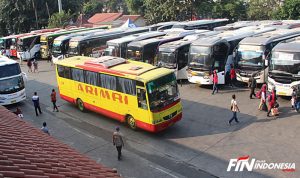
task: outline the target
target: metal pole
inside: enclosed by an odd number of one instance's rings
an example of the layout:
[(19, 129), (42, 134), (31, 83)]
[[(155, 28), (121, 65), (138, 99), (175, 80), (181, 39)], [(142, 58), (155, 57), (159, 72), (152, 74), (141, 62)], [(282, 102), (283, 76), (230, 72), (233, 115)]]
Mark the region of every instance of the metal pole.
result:
[(62, 13), (62, 4), (61, 0), (58, 0), (58, 3), (59, 13)]
[(46, 1), (46, 6), (49, 19), (50, 19), (50, 14), (48, 4)]

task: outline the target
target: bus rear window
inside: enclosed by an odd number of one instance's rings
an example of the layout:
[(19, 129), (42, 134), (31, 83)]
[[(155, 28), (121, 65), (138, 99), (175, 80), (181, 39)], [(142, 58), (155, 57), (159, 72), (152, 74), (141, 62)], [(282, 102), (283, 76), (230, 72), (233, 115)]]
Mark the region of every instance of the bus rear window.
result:
[(18, 64), (12, 64), (8, 65), (0, 66), (0, 78), (13, 76), (15, 75), (19, 75), (21, 72), (21, 70)]

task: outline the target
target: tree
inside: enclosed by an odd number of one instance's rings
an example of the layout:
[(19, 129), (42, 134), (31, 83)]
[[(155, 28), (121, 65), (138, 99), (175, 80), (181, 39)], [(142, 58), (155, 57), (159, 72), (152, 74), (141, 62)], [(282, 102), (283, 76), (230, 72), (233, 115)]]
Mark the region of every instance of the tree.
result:
[(276, 13), (274, 13), (274, 17), (277, 19), (299, 19), (300, 17), (300, 0), (285, 0), (283, 5), (280, 7)]
[(48, 27), (51, 28), (59, 27), (63, 27), (67, 25), (68, 25), (69, 22), (72, 17), (72, 15), (68, 12), (62, 11), (64, 12), (58, 13), (60, 12), (55, 13), (50, 17)]
[(103, 7), (103, 3), (100, 2), (96, 0), (92, 0), (83, 4), (83, 10), (82, 10), (84, 15), (88, 18), (92, 16), (96, 13), (98, 13), (102, 12)]
[(268, 20), (272, 19), (274, 12), (279, 8), (281, 0), (251, 0), (249, 1), (248, 14), (247, 12), (249, 20)]
[(144, 16), (145, 12), (145, 9), (144, 0), (125, 0), (128, 10), (130, 13), (131, 14), (137, 14), (143, 16)]
[(239, 20), (245, 20), (247, 19), (247, 15), (246, 11), (247, 5), (244, 0), (218, 0), (220, 1), (215, 1), (215, 2), (212, 13), (213, 13), (213, 18), (227, 18), (232, 22)]
[(109, 12), (121, 12), (126, 14), (128, 10), (127, 11), (127, 7), (126, 4), (124, 0), (109, 0), (108, 2), (107, 0), (105, 7), (106, 5), (106, 11)]

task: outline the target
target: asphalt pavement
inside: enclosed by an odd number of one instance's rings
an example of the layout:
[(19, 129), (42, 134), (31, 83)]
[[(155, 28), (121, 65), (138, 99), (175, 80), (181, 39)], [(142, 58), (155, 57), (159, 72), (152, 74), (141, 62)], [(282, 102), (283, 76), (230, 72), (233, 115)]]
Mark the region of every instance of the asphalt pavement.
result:
[[(118, 170), (123, 177), (233, 177), (300, 177), (297, 167), (300, 162), (300, 144), (297, 137), (300, 133), (300, 127), (299, 114), (290, 109), (290, 101), (286, 98), (279, 98), (280, 114), (277, 118), (267, 118), (266, 113), (257, 110), (259, 99), (249, 99), (249, 92), (247, 88), (239, 88), (221, 87), (219, 94), (211, 95), (211, 87), (201, 87), (185, 82), (179, 87), (183, 105), (183, 119), (179, 122), (165, 131), (157, 134), (148, 133), (140, 130), (132, 131), (126, 125), (114, 120), (92, 112), (81, 113), (75, 106), (60, 99), (58, 100), (59, 112), (52, 112), (50, 97), (52, 88), (57, 89), (54, 67), (44, 61), (39, 61), (39, 73), (27, 73), (25, 62), (22, 66), (23, 71), (29, 76), (26, 85), (27, 100), (18, 104), (22, 110), (26, 120), (40, 128), (45, 120), (49, 127), (51, 135), (100, 163)], [(238, 172), (232, 171), (226, 172), (229, 160), (248, 155), (254, 159), (270, 162), (281, 162), (296, 163), (296, 172), (285, 172), (281, 170), (259, 170)], [(120, 126), (126, 140), (123, 152), (123, 161), (117, 161), (117, 152), (112, 143), (112, 134), (116, 126)], [(240, 123), (229, 126), (227, 123), (232, 114), (229, 108), (232, 94), (236, 94), (241, 113), (237, 113)], [(36, 118), (31, 98), (33, 91), (37, 91), (40, 98), (43, 114)], [(11, 105), (9, 109), (14, 110), (17, 105)]]

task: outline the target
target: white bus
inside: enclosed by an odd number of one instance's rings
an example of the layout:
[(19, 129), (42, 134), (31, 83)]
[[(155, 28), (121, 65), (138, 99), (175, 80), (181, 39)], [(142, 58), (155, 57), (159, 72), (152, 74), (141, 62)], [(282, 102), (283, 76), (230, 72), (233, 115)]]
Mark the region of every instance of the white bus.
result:
[(203, 85), (208, 85), (212, 84), (212, 71), (217, 70), (219, 84), (225, 84), (226, 71), (228, 72), (231, 64), (234, 64), (233, 57), (233, 53), (238, 44), (243, 38), (257, 34), (262, 33), (269, 31), (275, 30), (275, 28), (264, 28), (254, 26), (246, 27), (237, 30), (231, 31), (226, 31), (215, 36), (206, 38), (202, 38), (191, 43), (189, 52), (188, 75), (188, 82), (195, 83)]
[(258, 35), (252, 37), (248, 37), (242, 40), (239, 44), (235, 60), (237, 63), (236, 71), (237, 73), (237, 80), (243, 82), (247, 83), (251, 77), (253, 75), (257, 82), (258, 83), (265, 83), (267, 79), (269, 61), (271, 52), (273, 48), (279, 43), (295, 37), (300, 36), (300, 28), (293, 29), (281, 29), (274, 31)]
[(292, 96), (292, 87), (300, 84), (300, 37), (297, 38), (294, 38), (288, 41), (289, 42), (280, 43), (274, 47), (272, 51), (268, 75), (268, 89), (271, 90), (274, 86), (276, 89), (277, 95), (284, 96)]
[(0, 56), (0, 105), (7, 105), (17, 103), (26, 99), (26, 97), (24, 79), (26, 76), (26, 74), (21, 72), (21, 70), (19, 64), (15, 61), (3, 56)]
[(180, 40), (166, 43), (159, 46), (158, 57), (158, 66), (176, 70), (175, 71), (177, 80), (187, 79), (187, 71), (186, 73), (188, 62), (188, 56), (190, 45), (192, 42), (198, 39), (216, 35), (220, 33), (221, 32), (217, 32), (205, 30), (200, 30), (196, 32), (198, 34), (189, 35)]

